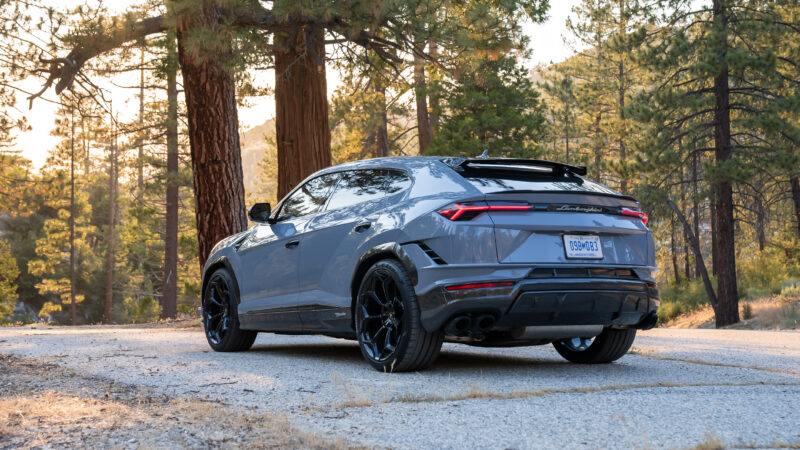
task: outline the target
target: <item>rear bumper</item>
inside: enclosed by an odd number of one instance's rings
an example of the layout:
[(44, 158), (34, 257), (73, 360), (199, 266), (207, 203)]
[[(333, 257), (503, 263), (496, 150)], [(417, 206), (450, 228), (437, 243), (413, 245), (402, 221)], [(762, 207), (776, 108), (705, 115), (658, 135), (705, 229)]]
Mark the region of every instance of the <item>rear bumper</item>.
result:
[(656, 284), (651, 279), (579, 278), (531, 278), (501, 279), (496, 281), (512, 281), (514, 286), (448, 291), (444, 287), (473, 281), (475, 279), (447, 280), (423, 293), (417, 293), (421, 311), (422, 325), (429, 331), (438, 330), (455, 317), (462, 315), (492, 314), (497, 320), (495, 329), (506, 329), (542, 325), (594, 325), (649, 328), (655, 325), (656, 312), (659, 305), (659, 296)]

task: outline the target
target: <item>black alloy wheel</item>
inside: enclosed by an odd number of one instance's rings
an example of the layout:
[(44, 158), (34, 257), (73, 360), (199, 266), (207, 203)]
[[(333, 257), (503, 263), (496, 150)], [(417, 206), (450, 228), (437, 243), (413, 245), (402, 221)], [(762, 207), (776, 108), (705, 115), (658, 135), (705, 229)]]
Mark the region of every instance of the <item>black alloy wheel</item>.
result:
[(570, 362), (586, 364), (600, 364), (613, 362), (625, 355), (632, 345), (637, 331), (633, 328), (619, 329), (605, 328), (597, 337), (577, 337), (554, 342), (553, 345), (559, 354)]
[(227, 270), (220, 268), (211, 275), (204, 291), (202, 307), (203, 312), (202, 316), (206, 337), (210, 346), (217, 351), (241, 351), (249, 349), (257, 336), (257, 332), (248, 330), (240, 330), (237, 307), (238, 299), (233, 282)]
[(412, 285), (404, 268), (395, 260), (384, 260), (378, 262), (370, 268), (363, 278), (356, 301), (355, 324), (362, 354), (375, 369), (387, 372), (398, 372), (419, 370), (431, 364), (437, 357), (443, 341), (442, 332), (428, 332), (423, 328), (419, 318), (420, 313)]

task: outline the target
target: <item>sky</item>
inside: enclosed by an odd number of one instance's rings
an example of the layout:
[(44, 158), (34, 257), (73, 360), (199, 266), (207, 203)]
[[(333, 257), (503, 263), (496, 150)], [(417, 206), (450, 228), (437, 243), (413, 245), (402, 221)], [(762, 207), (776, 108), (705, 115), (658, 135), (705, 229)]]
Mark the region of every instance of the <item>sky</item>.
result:
[[(565, 23), (573, 7), (579, 0), (552, 0), (548, 18), (543, 24), (526, 24), (525, 33), (531, 38), (532, 56), (526, 63), (532, 68), (538, 65), (547, 65), (565, 60), (574, 53), (564, 39), (567, 33)], [(17, 147), (22, 150), (22, 156), (31, 160), (35, 168), (40, 168), (44, 164), (49, 150), (56, 145), (59, 139), (50, 135), (53, 125), (53, 120), (57, 105), (42, 99), (36, 100), (31, 110), (27, 110), (28, 102), (21, 93), (18, 97), (18, 105), (28, 120), (31, 130), (17, 135), (16, 139)], [(138, 89), (127, 89), (113, 86), (138, 85), (138, 74), (130, 73), (116, 76), (112, 82), (105, 80), (92, 80), (108, 91), (107, 96), (111, 98), (120, 120), (131, 120), (138, 112)], [(274, 117), (275, 111), (274, 97), (270, 96), (250, 99), (249, 106), (239, 109), (240, 130), (245, 130), (261, 124)], [(339, 84), (339, 74), (329, 68), (328, 73), (328, 92), (330, 96)], [(122, 13), (127, 4), (135, 4), (137, 0), (123, 0), (107, 3), (111, 9), (117, 9), (116, 13)], [(31, 80), (21, 86), (25, 91), (39, 91), (39, 81)], [(270, 71), (265, 71), (257, 75), (258, 79), (271, 84), (274, 74)], [(42, 98), (54, 100), (55, 94), (51, 88)], [(64, 2), (68, 7), (70, 3), (78, 4), (82, 2), (69, 0)]]

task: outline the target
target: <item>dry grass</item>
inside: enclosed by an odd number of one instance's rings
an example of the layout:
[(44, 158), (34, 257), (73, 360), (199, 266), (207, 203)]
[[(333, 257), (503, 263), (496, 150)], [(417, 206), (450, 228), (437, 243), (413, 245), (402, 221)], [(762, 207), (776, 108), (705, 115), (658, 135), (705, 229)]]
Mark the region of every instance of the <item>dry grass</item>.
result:
[(720, 438), (716, 436), (711, 434), (706, 434), (706, 440), (691, 448), (694, 450), (723, 450), (727, 448), (724, 442)]
[[(800, 330), (800, 301), (793, 299), (786, 299), (779, 296), (748, 302), (741, 302), (741, 305), (749, 305), (752, 317), (727, 328), (738, 329), (781, 330)], [(715, 328), (714, 315), (711, 305), (702, 308), (680, 316), (665, 324), (664, 327), (681, 328)], [(739, 315), (743, 318), (744, 314)]]
[(688, 358), (678, 358), (659, 355), (653, 352), (633, 347), (628, 353), (657, 360), (683, 362), (693, 364), (695, 364), (722, 367), (739, 368), (794, 375), (800, 374), (797, 370), (782, 369), (752, 365), (741, 365), (729, 363), (710, 361)]
[(473, 385), (467, 391), (443, 394), (432, 393), (417, 395), (408, 392), (399, 396), (387, 397), (360, 404), (347, 401), (338, 405), (335, 409), (351, 407), (358, 407), (371, 406), (375, 404), (398, 403), (425, 403), (459, 401), (475, 399), (503, 400), (538, 397), (561, 394), (586, 394), (602, 392), (642, 389), (686, 388), (697, 387), (738, 387), (767, 385), (776, 386), (800, 386), (800, 382), (777, 382), (773, 383), (757, 382), (712, 382), (682, 383), (663, 382), (655, 383), (612, 385), (592, 387), (584, 387), (561, 389), (544, 389), (503, 392), (493, 391), (485, 387)]
[(55, 366), (0, 355), (0, 448), (30, 447), (71, 448), (76, 447), (123, 448), (242, 448), (348, 448), (348, 443), (302, 432), (291, 426), (286, 417), (276, 414), (255, 413), (234, 408), (222, 402), (190, 397), (172, 397), (162, 392), (115, 383), (92, 377), (65, 375)]

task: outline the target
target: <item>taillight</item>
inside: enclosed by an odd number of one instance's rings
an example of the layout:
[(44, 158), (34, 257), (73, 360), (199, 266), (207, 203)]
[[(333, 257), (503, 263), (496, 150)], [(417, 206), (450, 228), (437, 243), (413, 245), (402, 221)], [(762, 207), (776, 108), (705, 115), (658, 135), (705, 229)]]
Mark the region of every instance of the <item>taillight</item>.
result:
[(639, 218), (645, 226), (648, 221), (648, 216), (644, 212), (630, 208), (624, 207), (620, 209), (620, 214), (627, 216)]
[(453, 221), (466, 221), (471, 220), (483, 213), (489, 211), (527, 211), (532, 210), (532, 206), (528, 204), (488, 204), (484, 202), (472, 202), (470, 203), (455, 203), (437, 211), (441, 215)]

